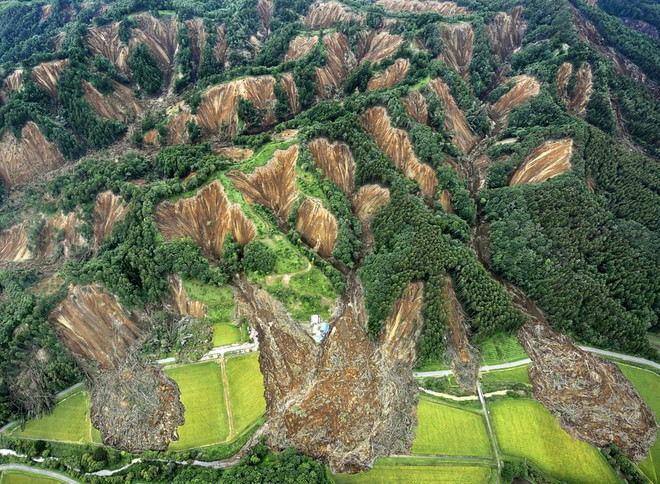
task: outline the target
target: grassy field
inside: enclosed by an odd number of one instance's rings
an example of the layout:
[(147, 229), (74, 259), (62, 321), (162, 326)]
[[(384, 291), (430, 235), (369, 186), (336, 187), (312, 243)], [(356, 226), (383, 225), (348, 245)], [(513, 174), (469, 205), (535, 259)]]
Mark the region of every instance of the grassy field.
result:
[(420, 399), (418, 407), (418, 425), (415, 439), (412, 448), (412, 454), (435, 455), (470, 456), (489, 457), (491, 448), (484, 421), (481, 415), (449, 406)]
[(518, 341), (516, 336), (503, 333), (499, 333), (482, 342), (479, 346), (482, 358), (481, 365), (491, 365), (511, 362), (520, 360), (528, 357), (523, 348)]
[[(650, 371), (623, 364), (617, 364), (625, 376), (630, 380), (646, 403), (656, 415), (656, 419), (660, 419), (660, 376)], [(647, 459), (640, 463), (640, 467), (645, 474), (655, 483), (660, 482), (660, 441), (656, 441)]]
[(401, 459), (401, 464), (396, 463), (397, 459), (379, 459), (370, 472), (354, 474), (337, 474), (332, 476), (337, 484), (352, 483), (386, 484), (431, 483), (458, 484), (483, 484), (491, 482), (492, 478), (496, 471), (489, 467), (481, 466), (472, 466), (468, 464), (436, 462), (427, 462), (420, 460), (414, 463), (409, 463), (411, 459)]
[(307, 262), (304, 256), (300, 253), (299, 249), (295, 248), (287, 239), (280, 235), (274, 235), (271, 240), (277, 257), (275, 267), (273, 272), (276, 274), (287, 274), (300, 271), (305, 269), (307, 265)]
[(228, 436), (229, 430), (225, 404), (222, 374), (220, 366), (214, 362), (168, 368), (164, 372), (178, 383), (181, 393), (181, 400), (185, 408), (185, 424), (178, 429), (180, 439), (169, 446), (170, 450), (182, 450), (220, 442), (224, 441)]
[(33, 419), (27, 422), (24, 430), (17, 429), (12, 435), (26, 437), (82, 443), (100, 442), (100, 433), (92, 425), (90, 420), (89, 399), (89, 394), (84, 388), (80, 388), (62, 399), (55, 407), (51, 413), (42, 417)]
[(493, 383), (497, 382), (510, 383), (520, 383), (531, 384), (528, 374), (528, 369), (529, 365), (526, 365), (518, 367), (502, 370), (498, 370), (481, 373), (482, 381), (486, 383)]
[(232, 289), (228, 286), (217, 287), (219, 286), (205, 284), (197, 280), (184, 280), (184, 286), (188, 295), (189, 299), (202, 302), (208, 306), (209, 319), (215, 323), (225, 323), (233, 320), (234, 310), (234, 295)]
[(0, 472), (0, 484), (52, 484), (61, 483), (62, 481), (39, 475), (35, 473), (15, 470)]
[(266, 406), (263, 394), (264, 390), (263, 380), (258, 361), (258, 353), (249, 353), (249, 354), (228, 358), (226, 362), (226, 367), (235, 431), (240, 434), (244, 430), (265, 412)]
[(542, 404), (530, 399), (504, 399), (489, 404), (495, 433), (502, 453), (531, 460), (543, 472), (556, 479), (574, 483), (614, 483), (618, 482), (613, 472), (597, 449), (584, 442), (572, 439), (559, 425), (556, 419)]
[(215, 323), (213, 326), (213, 335), (212, 342), (214, 347), (228, 345), (238, 343), (242, 340), (241, 330), (236, 325), (228, 323)]

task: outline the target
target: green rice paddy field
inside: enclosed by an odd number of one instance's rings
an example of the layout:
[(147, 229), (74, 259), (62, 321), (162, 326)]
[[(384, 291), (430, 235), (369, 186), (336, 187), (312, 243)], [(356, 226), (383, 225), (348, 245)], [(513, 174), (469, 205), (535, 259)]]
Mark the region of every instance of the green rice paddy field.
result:
[(0, 484), (54, 484), (61, 483), (62, 481), (39, 475), (34, 473), (15, 470), (0, 472)]
[(266, 404), (263, 392), (263, 380), (258, 361), (258, 353), (250, 353), (230, 358), (226, 362), (226, 369), (235, 431), (239, 434), (248, 427), (258, 418), (265, 413)]
[(370, 472), (354, 474), (337, 474), (332, 477), (337, 484), (367, 483), (372, 484), (407, 484), (412, 483), (473, 484), (494, 482), (495, 470), (487, 466), (472, 466), (468, 464), (437, 462), (430, 460), (395, 459), (391, 458), (388, 459), (379, 459)]

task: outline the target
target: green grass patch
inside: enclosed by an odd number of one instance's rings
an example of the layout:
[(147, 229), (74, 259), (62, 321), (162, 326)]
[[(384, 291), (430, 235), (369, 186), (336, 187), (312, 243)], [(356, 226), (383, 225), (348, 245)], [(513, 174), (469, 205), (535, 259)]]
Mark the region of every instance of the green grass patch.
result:
[(226, 368), (235, 431), (240, 434), (263, 414), (266, 409), (263, 380), (258, 361), (258, 352), (229, 358), (226, 361)]
[(80, 443), (100, 443), (100, 433), (92, 426), (90, 418), (90, 411), (89, 394), (84, 388), (80, 388), (68, 395), (59, 402), (50, 414), (29, 420), (22, 431), (18, 427), (12, 434), (13, 436), (24, 437)]
[(274, 155), (275, 151), (280, 150), (285, 150), (297, 142), (294, 138), (293, 140), (277, 142), (271, 142), (266, 144), (262, 147), (247, 160), (240, 165), (240, 170), (246, 173), (253, 171), (256, 167), (265, 165)]
[(223, 379), (220, 366), (213, 362), (168, 368), (164, 372), (178, 383), (181, 393), (181, 400), (185, 408), (185, 424), (178, 428), (179, 440), (170, 444), (169, 450), (183, 450), (221, 442), (228, 437), (229, 430), (225, 404)]
[(423, 462), (413, 465), (399, 465), (390, 462), (396, 459), (388, 459), (382, 462), (378, 460), (369, 472), (354, 474), (337, 474), (332, 476), (337, 484), (350, 483), (385, 483), (389, 484), (428, 483), (462, 484), (469, 483), (488, 483), (497, 471), (489, 467), (454, 463), (433, 465), (430, 461), (426, 466)]
[(529, 365), (524, 365), (522, 366), (508, 369), (483, 372), (481, 376), (482, 381), (486, 383), (518, 383), (531, 384), (528, 374)]
[(274, 235), (271, 240), (277, 257), (274, 272), (276, 274), (288, 274), (304, 270), (307, 266), (307, 260), (300, 252), (300, 250), (293, 246), (286, 238), (281, 235)]
[(492, 365), (512, 362), (528, 358), (528, 356), (518, 341), (517, 336), (504, 333), (499, 333), (483, 341), (479, 346), (482, 358), (481, 365)]
[(423, 399), (419, 399), (418, 408), (418, 425), (415, 439), (412, 448), (412, 454), (433, 455), (474, 456), (487, 457), (491, 455), (491, 447), (484, 421), (481, 415)]
[(215, 323), (213, 326), (213, 336), (212, 341), (214, 347), (228, 345), (241, 342), (242, 340), (242, 334), (240, 328), (233, 324), (227, 323)]
[[(655, 414), (657, 419), (660, 419), (660, 376), (651, 371), (624, 364), (617, 364), (622, 372), (630, 381), (635, 387), (643, 399)], [(650, 452), (648, 457), (643, 461), (639, 465), (642, 471), (654, 482), (660, 482), (660, 441), (656, 441)]]
[(584, 442), (572, 439), (559, 425), (554, 416), (540, 403), (530, 399), (501, 399), (489, 404), (495, 433), (502, 453), (517, 457), (529, 459), (544, 473), (556, 479), (574, 483), (617, 483), (618, 481), (612, 470), (598, 450)]
[(57, 479), (54, 479), (31, 472), (16, 470), (8, 470), (0, 473), (0, 484), (54, 484), (64, 482)]
[(207, 305), (209, 318), (213, 323), (225, 323), (233, 320), (234, 314), (234, 295), (232, 289), (227, 285), (219, 287), (215, 285), (206, 284), (197, 280), (183, 280), (184, 287), (190, 300), (199, 301)]

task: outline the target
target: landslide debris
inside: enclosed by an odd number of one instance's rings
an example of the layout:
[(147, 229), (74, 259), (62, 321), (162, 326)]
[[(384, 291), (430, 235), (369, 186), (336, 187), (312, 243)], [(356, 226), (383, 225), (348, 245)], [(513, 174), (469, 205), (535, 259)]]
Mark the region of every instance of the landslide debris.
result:
[(367, 90), (388, 89), (401, 82), (404, 80), (409, 68), (410, 64), (409, 60), (406, 58), (398, 58), (391, 66), (387, 67), (384, 71), (379, 73), (370, 80), (367, 85)]
[(286, 93), (290, 110), (293, 115), (298, 114), (301, 110), (299, 102), (298, 90), (293, 77), (292, 73), (286, 73), (281, 76), (280, 84)]
[(297, 213), (296, 224), (296, 229), (305, 243), (320, 255), (327, 258), (331, 256), (334, 248), (338, 233), (337, 221), (331, 212), (324, 208), (320, 200), (311, 198), (306, 198), (300, 206)]
[(253, 173), (247, 174), (237, 171), (228, 172), (227, 175), (241, 192), (248, 203), (261, 203), (274, 212), (282, 224), (287, 220), (291, 207), (298, 197), (295, 169), (299, 150), (297, 145), (293, 145), (286, 150), (276, 150), (272, 159), (266, 165), (256, 168)]
[(557, 91), (563, 102), (574, 115), (583, 116), (586, 114), (586, 108), (591, 96), (593, 88), (593, 78), (591, 68), (587, 62), (583, 62), (575, 75), (575, 80), (573, 90), (569, 95), (568, 88), (573, 72), (573, 64), (566, 62), (561, 65), (557, 75), (556, 84)]
[(158, 227), (166, 241), (188, 237), (195, 241), (200, 247), (204, 255), (215, 260), (222, 258), (224, 241), (227, 235), (231, 234), (234, 240), (244, 246), (256, 237), (256, 228), (254, 224), (242, 211), (239, 204), (232, 204), (229, 200), (220, 181), (216, 180), (201, 189), (193, 197), (180, 199), (174, 203), (166, 201), (157, 206), (154, 216)]
[(178, 23), (175, 16), (165, 16), (157, 18), (150, 14), (146, 13), (142, 13), (132, 17), (137, 26), (131, 30), (132, 36), (128, 46), (132, 48), (141, 43), (145, 44), (149, 49), (153, 55), (156, 61), (164, 72), (169, 72), (173, 66), (175, 52), (177, 48), (177, 37)]
[(361, 223), (362, 227), (363, 255), (369, 253), (374, 243), (374, 236), (371, 230), (371, 223), (379, 209), (388, 203), (390, 198), (390, 193), (388, 189), (375, 184), (362, 185), (352, 198), (352, 208), (355, 215)]
[(218, 148), (213, 151), (213, 154), (224, 157), (236, 162), (240, 162), (245, 161), (252, 157), (254, 153), (252, 149), (246, 149), (233, 146), (224, 147)]
[(598, 447), (604, 447), (612, 443), (616, 444), (632, 461), (639, 462), (647, 456), (657, 437), (657, 423), (653, 413), (616, 365), (594, 354), (582, 350), (574, 345), (569, 337), (552, 331), (545, 323), (533, 319), (523, 326), (518, 333), (518, 338), (532, 360), (529, 371), (534, 397), (545, 405), (557, 418), (561, 426), (574, 438), (578, 438)]
[(431, 12), (439, 14), (443, 16), (449, 16), (470, 13), (465, 7), (461, 6), (454, 2), (448, 1), (440, 2), (442, 1), (429, 0), (425, 1), (417, 0), (378, 0), (376, 3), (388, 10), (396, 11), (401, 10), (412, 12)]
[(442, 50), (439, 57), (456, 71), (463, 79), (468, 80), (470, 75), (470, 68), (473, 52), (473, 47), (474, 33), (471, 25), (467, 23), (459, 23), (457, 24), (446, 24), (442, 26), (441, 34), (442, 46)]
[(424, 299), (424, 283), (416, 282), (408, 285), (404, 290), (401, 296), (395, 302), (392, 308), (391, 314), (379, 339), (381, 344), (380, 350), (384, 357), (396, 365), (410, 365), (411, 350), (409, 345), (400, 345), (399, 337), (412, 338), (413, 342), (419, 338), (424, 322), (422, 314)]
[(438, 96), (445, 110), (444, 128), (451, 136), (452, 143), (464, 154), (468, 154), (475, 146), (478, 140), (468, 123), (464, 114), (458, 107), (447, 85), (441, 79), (437, 78), (429, 81), (429, 86)]
[(378, 146), (408, 178), (417, 181), (425, 199), (429, 202), (433, 201), (437, 189), (438, 183), (435, 172), (431, 167), (418, 161), (407, 133), (403, 130), (393, 127), (385, 108), (379, 106), (368, 109), (361, 115), (361, 121), (366, 131), (372, 135)]
[(124, 219), (129, 210), (127, 205), (122, 198), (114, 194), (108, 190), (98, 194), (94, 205), (93, 214), (94, 238), (96, 246), (99, 247), (110, 234), (115, 224)]
[(179, 315), (188, 315), (198, 319), (203, 319), (208, 317), (208, 306), (202, 302), (190, 300), (188, 296), (182, 280), (178, 275), (173, 274), (168, 277), (168, 286), (170, 297), (172, 300), (174, 308)]
[(349, 42), (346, 36), (340, 32), (335, 32), (322, 37), (327, 50), (327, 60), (324, 67), (316, 67), (315, 70), (317, 75), (319, 96), (324, 96), (328, 94), (332, 94), (340, 90), (344, 82), (357, 65), (357, 61), (350, 48)]
[(573, 140), (569, 138), (545, 142), (537, 147), (528, 155), (520, 166), (514, 173), (510, 181), (509, 186), (515, 186), (525, 184), (540, 183), (559, 175), (571, 168), (571, 160), (573, 148)]
[(69, 258), (77, 248), (86, 245), (86, 240), (79, 232), (78, 227), (80, 221), (76, 212), (65, 214), (59, 211), (54, 217), (47, 218), (39, 234), (39, 240), (35, 256), (41, 258), (53, 257), (57, 255), (58, 250), (61, 250), (64, 257)]
[(316, 165), (323, 173), (324, 177), (333, 181), (346, 195), (350, 197), (354, 189), (354, 181), (356, 165), (349, 146), (343, 143), (338, 142), (330, 143), (326, 138), (318, 138), (309, 142), (307, 147), (312, 156)]
[(37, 87), (39, 87), (47, 91), (51, 97), (57, 97), (57, 83), (60, 76), (68, 63), (68, 59), (62, 59), (39, 64), (32, 69), (31, 78)]
[(31, 259), (33, 257), (29, 247), (29, 240), (27, 230), (28, 222), (27, 220), (8, 229), (0, 231), (0, 261), (22, 261)]
[(526, 21), (520, 16), (523, 10), (522, 6), (516, 6), (510, 13), (500, 12), (496, 15), (491, 24), (487, 26), (488, 31), (490, 35), (495, 53), (500, 63), (507, 61), (512, 53), (522, 46), (527, 25)]
[(22, 129), (20, 139), (16, 138), (9, 130), (5, 131), (0, 142), (0, 176), (8, 187), (21, 183), (33, 181), (36, 176), (47, 173), (63, 166), (65, 161), (55, 145), (47, 140), (34, 122), (28, 121)]
[(290, 41), (284, 60), (287, 61), (293, 61), (298, 60), (306, 56), (317, 44), (319, 39), (318, 36), (314, 36), (298, 35)]
[(415, 121), (421, 124), (428, 124), (428, 109), (424, 96), (417, 90), (413, 88), (402, 101), (406, 109), (407, 114)]
[(264, 376), (267, 417), (265, 432), (268, 444), (280, 450), (294, 445), (300, 452), (326, 462), (333, 472), (353, 472), (370, 469), (376, 457), (409, 452), (416, 423), (416, 386), (412, 377), (412, 369), (415, 358), (415, 338), (422, 318), (416, 310), (419, 305), (419, 291), (407, 290), (408, 299), (398, 304), (396, 312), (387, 323), (388, 332), (383, 336), (388, 345), (381, 345), (368, 336), (364, 299), (360, 282), (355, 274), (350, 274), (335, 316), (330, 319), (331, 330), (320, 345), (316, 345), (308, 333), (292, 320), (282, 305), (267, 293), (253, 286), (243, 277), (237, 281), (237, 307), (241, 316), (247, 318), (259, 334), (261, 371)]
[(130, 88), (112, 80), (113, 90), (111, 93), (105, 95), (96, 90), (88, 81), (83, 81), (84, 98), (89, 104), (93, 111), (98, 115), (105, 118), (125, 122), (135, 119), (143, 110), (139, 102), (137, 101)]
[(93, 54), (106, 57), (116, 66), (119, 71), (125, 74), (129, 72), (128, 63), (129, 47), (121, 41), (120, 34), (121, 25), (120, 22), (114, 22), (106, 26), (96, 27), (92, 27), (87, 30), (86, 42)]
[(313, 30), (318, 30), (332, 28), (339, 23), (347, 23), (351, 20), (359, 18), (353, 13), (342, 3), (335, 1), (329, 1), (327, 2), (316, 2), (311, 5), (304, 20), (304, 25), (306, 29)]
[(399, 35), (391, 34), (387, 31), (375, 31), (360, 31), (357, 35), (357, 56), (360, 64), (370, 62), (373, 64), (377, 64), (394, 54), (402, 43), (404, 39)]
[(540, 82), (535, 78), (525, 75), (520, 75), (504, 81), (505, 84), (510, 82), (514, 84), (512, 88), (498, 99), (491, 107), (491, 117), (496, 123), (496, 132), (500, 130), (505, 126), (509, 112), (515, 107), (523, 103), (530, 98), (540, 93)]

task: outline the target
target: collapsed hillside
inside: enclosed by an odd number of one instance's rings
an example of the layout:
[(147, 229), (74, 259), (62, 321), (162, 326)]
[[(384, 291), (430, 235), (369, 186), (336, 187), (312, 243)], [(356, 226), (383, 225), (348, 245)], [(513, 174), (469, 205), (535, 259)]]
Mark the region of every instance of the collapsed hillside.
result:
[(549, 141), (535, 148), (525, 159), (521, 165), (514, 173), (509, 184), (513, 186), (524, 184), (540, 183), (563, 173), (571, 168), (571, 160), (573, 148), (573, 139), (563, 139), (555, 141)]

